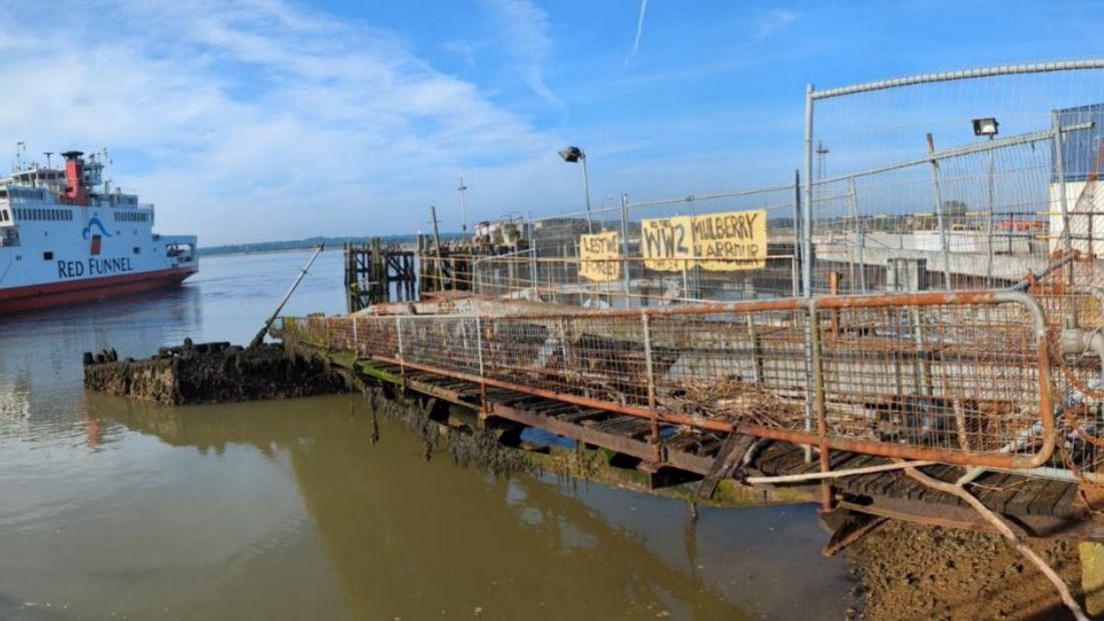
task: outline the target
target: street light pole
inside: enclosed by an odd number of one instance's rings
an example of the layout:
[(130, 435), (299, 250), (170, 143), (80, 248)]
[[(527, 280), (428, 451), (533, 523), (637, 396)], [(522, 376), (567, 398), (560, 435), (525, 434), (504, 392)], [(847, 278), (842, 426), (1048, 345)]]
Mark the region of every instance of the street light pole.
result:
[(569, 146), (558, 152), (560, 156), (566, 163), (582, 163), (583, 186), (584, 190), (586, 217), (587, 217), (588, 233), (593, 233), (589, 187), (589, 183), (586, 152), (577, 147), (573, 146)]
[[(986, 230), (987, 242), (987, 259), (986, 278), (992, 287), (992, 273), (994, 256), (993, 247), (993, 221), (995, 216), (994, 183), (994, 174), (995, 158), (994, 151), (991, 147), (988, 151), (988, 176), (987, 183), (988, 213)], [(974, 118), (971, 122), (975, 136), (987, 136), (989, 140), (993, 141), (999, 132), (999, 123), (995, 117)], [(1011, 231), (1009, 231), (1009, 239), (1011, 244)]]
[(588, 233), (593, 233), (592, 227), (591, 208), (589, 188), (589, 183), (586, 154), (582, 153), (580, 158), (582, 165), (585, 202), (585, 207), (587, 216), (588, 228)]

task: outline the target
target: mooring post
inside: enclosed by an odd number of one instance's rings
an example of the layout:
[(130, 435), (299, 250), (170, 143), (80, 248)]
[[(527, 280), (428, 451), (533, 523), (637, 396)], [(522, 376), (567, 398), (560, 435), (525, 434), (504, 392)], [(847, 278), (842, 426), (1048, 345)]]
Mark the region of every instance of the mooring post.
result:
[(386, 272), (380, 238), (374, 236), (371, 241), (371, 265), (370, 274), (372, 282), (371, 293), (372, 303), (374, 304), (389, 301), (389, 284), (386, 277)]

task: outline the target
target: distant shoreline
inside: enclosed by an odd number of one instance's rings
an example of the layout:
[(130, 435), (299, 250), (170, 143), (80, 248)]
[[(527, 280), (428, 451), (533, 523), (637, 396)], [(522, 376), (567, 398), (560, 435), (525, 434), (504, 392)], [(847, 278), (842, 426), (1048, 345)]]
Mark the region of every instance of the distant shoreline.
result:
[[(316, 247), (320, 244), (324, 244), (330, 249), (339, 247), (346, 243), (367, 244), (371, 242), (372, 237), (316, 237), (306, 239), (221, 245), (208, 247), (199, 247), (198, 254), (203, 257), (245, 255), (308, 250)], [(406, 235), (395, 235), (379, 236), (382, 245), (400, 244), (404, 245), (416, 243), (417, 235)], [(462, 233), (441, 233), (442, 240), (452, 240), (464, 238)]]

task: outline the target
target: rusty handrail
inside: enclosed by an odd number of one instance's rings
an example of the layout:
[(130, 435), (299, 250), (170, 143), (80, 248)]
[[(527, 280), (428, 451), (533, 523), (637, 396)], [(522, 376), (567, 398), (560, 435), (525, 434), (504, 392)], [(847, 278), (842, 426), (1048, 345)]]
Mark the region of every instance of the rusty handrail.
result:
[[(322, 325), (326, 328), (325, 347), (335, 344), (329, 330), (336, 332), (350, 321), (366, 329), (354, 329), (353, 334), (365, 339), (375, 325), (386, 331), (393, 331), (399, 347), (403, 347), (404, 331), (413, 331), (411, 337), (438, 338), (457, 322), (478, 322), (478, 370), (473, 355), (466, 368), (463, 356), (453, 357), (446, 350), (439, 361), (434, 358), (434, 348), (444, 351), (447, 346), (443, 342), (405, 343), (405, 352), (380, 350), (388, 341), (376, 331), (380, 346), (363, 346), (355, 335), (353, 348), (377, 360), (397, 364), (402, 368), (427, 372), (587, 407), (633, 416), (665, 424), (684, 425), (716, 432), (736, 431), (764, 438), (820, 446), (825, 450), (844, 450), (883, 456), (940, 461), (946, 463), (1003, 468), (1032, 468), (1045, 464), (1053, 455), (1057, 437), (1046, 317), (1039, 303), (1025, 292), (1005, 290), (972, 290), (966, 291), (903, 293), (876, 295), (853, 295), (742, 301), (692, 306), (602, 310), (574, 310), (570, 313), (534, 312), (503, 317), (450, 315), (446, 316), (403, 316), (400, 322), (394, 318), (350, 317), (328, 318)], [(550, 320), (574, 322), (586, 327), (588, 321), (619, 320), (610, 324), (609, 332), (633, 332), (641, 324), (646, 335), (651, 322), (664, 317), (678, 327), (678, 319), (705, 315), (740, 316), (752, 321), (759, 314), (782, 313), (789, 329), (797, 329), (800, 315), (814, 322), (813, 334), (820, 339), (820, 330), (833, 330), (834, 320), (817, 319), (823, 313), (834, 314), (882, 309), (894, 312), (932, 307), (967, 307), (1013, 305), (1022, 309), (1030, 321), (1029, 332), (1038, 376), (1037, 395), (1038, 411), (1028, 429), (1017, 429), (1016, 439), (999, 450), (973, 450), (965, 442), (958, 448), (924, 446), (921, 442), (895, 442), (830, 432), (822, 365), (814, 365), (811, 379), (819, 388), (814, 392), (816, 424), (812, 430), (801, 430), (701, 415), (671, 409), (670, 405), (657, 405), (655, 378), (662, 375), (651, 351), (652, 345), (646, 345), (646, 394), (630, 394), (620, 402), (557, 388), (571, 385), (525, 379), (526, 375), (551, 371), (493, 358), (507, 355), (511, 359), (520, 355), (508, 348), (520, 348), (522, 344), (510, 340), (518, 330), (532, 329), (539, 324)], [(631, 351), (594, 350), (595, 345), (572, 344), (587, 358), (582, 364), (607, 365), (612, 369), (626, 368)], [(945, 361), (940, 357), (935, 364), (942, 365), (939, 388), (944, 396), (932, 394), (927, 407), (939, 400), (946, 401), (951, 375), (964, 364), (955, 358)], [(847, 356), (862, 355), (863, 340), (842, 342), (843, 349), (829, 349), (840, 345), (831, 342), (826, 354), (835, 355), (834, 364), (842, 367)], [(718, 322), (719, 330), (725, 330), (720, 340), (737, 338), (736, 324)], [(565, 358), (561, 372), (574, 376), (586, 371), (577, 360), (570, 366)], [(909, 360), (913, 366), (934, 364), (922, 348)], [(714, 363), (731, 365), (746, 361), (739, 358), (740, 354), (729, 353)], [(1032, 454), (1018, 453), (1027, 446), (1018, 437), (1023, 436), (1039, 448)], [(606, 381), (632, 384), (631, 370), (626, 377), (609, 376)], [(963, 331), (993, 328), (987, 324), (964, 324)], [(906, 399), (898, 411), (907, 416), (909, 404), (909, 393), (899, 395)], [(902, 337), (862, 336), (903, 344)], [(755, 364), (766, 364), (768, 359), (765, 355), (753, 353)], [(875, 410), (866, 414), (868, 426), (877, 423)], [(493, 357), (488, 370), (484, 370), (484, 352)], [(836, 391), (837, 407), (844, 407), (843, 394)], [(549, 335), (530, 337), (548, 344)], [(996, 325), (998, 329), (1015, 326), (1007, 321)], [(1007, 393), (1022, 390), (1026, 388), (1013, 386)], [(973, 315), (963, 314), (963, 321), (974, 319)], [(876, 393), (866, 398), (884, 397), (884, 393)], [(688, 376), (675, 381), (694, 381)], [(872, 380), (875, 384), (883, 378), (876, 376)], [(792, 351), (780, 350), (783, 357)], [(693, 355), (702, 355), (701, 351), (693, 350)], [(990, 358), (987, 364), (991, 366), (996, 362)], [(774, 324), (763, 323), (767, 329)], [(937, 407), (949, 408), (945, 403)], [(907, 364), (897, 360), (899, 366)]]

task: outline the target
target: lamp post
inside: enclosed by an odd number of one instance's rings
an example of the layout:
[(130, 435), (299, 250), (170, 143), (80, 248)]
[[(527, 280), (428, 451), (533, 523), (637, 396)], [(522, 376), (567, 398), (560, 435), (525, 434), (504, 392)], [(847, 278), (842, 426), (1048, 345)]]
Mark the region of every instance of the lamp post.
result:
[(568, 163), (581, 163), (582, 167), (583, 185), (588, 229), (588, 233), (593, 233), (589, 188), (589, 184), (585, 152), (575, 146), (569, 146), (558, 152), (561, 158)]
[[(987, 236), (988, 259), (986, 275), (991, 287), (993, 259), (993, 229), (994, 207), (994, 150), (989, 148), (988, 175), (988, 203)], [(993, 117), (972, 119), (973, 132), (977, 136), (987, 136), (991, 142), (999, 132), (999, 122)], [(1012, 231), (1009, 231), (1009, 244), (1011, 247), (1011, 237)]]

